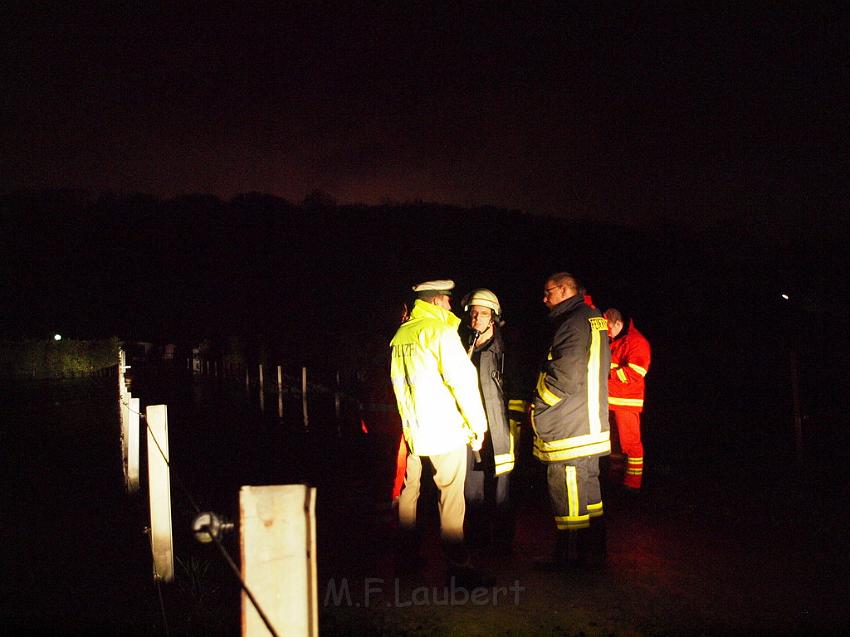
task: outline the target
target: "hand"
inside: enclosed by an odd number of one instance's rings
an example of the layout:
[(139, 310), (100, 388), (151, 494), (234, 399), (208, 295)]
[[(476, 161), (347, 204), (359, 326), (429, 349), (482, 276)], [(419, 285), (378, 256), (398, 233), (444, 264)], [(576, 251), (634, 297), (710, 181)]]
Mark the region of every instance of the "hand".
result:
[(483, 445), (484, 438), (484, 434), (475, 434), (474, 438), (470, 442), (470, 446), (473, 451), (480, 451)]

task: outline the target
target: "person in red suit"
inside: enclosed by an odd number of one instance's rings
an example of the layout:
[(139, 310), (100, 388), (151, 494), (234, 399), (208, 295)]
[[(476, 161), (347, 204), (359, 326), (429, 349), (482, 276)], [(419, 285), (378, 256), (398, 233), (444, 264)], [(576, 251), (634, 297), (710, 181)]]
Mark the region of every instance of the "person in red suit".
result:
[(639, 493), (642, 483), (644, 463), (644, 451), (641, 439), (640, 419), (644, 404), (645, 386), (645, 378), (650, 367), (651, 351), (649, 342), (636, 328), (632, 319), (627, 322), (621, 312), (613, 307), (604, 312), (607, 320), (612, 358), (608, 385), (609, 391), (609, 406), (612, 429), (616, 429), (620, 448), (627, 460), (622, 484), (626, 490)]

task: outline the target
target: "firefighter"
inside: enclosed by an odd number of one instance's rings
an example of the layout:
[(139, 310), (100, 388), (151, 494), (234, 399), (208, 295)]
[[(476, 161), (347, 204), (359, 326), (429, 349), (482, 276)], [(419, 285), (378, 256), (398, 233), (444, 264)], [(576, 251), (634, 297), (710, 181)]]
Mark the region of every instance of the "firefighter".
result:
[(642, 483), (644, 451), (641, 439), (640, 418), (643, 409), (645, 388), (645, 377), (649, 369), (651, 354), (649, 342), (636, 328), (632, 319), (626, 324), (623, 314), (615, 308), (610, 308), (605, 312), (610, 340), (611, 356), (611, 366), (608, 384), (609, 390), (609, 406), (613, 426), (616, 430), (620, 448), (626, 459), (626, 465), (622, 485), (628, 492), (639, 492)]
[(430, 463), (435, 483), (439, 490), (440, 531), (448, 563), (448, 579), (456, 578), (461, 586), (476, 580), (479, 574), (472, 568), (464, 543), (463, 527), (465, 511), (464, 488), (468, 445), (480, 451), (487, 425), (477, 381), (476, 371), (466, 354), (457, 330), (461, 320), (451, 312), (451, 295), (454, 284), (451, 280), (426, 281), (413, 287), (417, 297), (408, 320), (399, 327), (391, 342), (391, 377), (408, 451), (407, 468), (398, 506), (400, 534), (398, 569), (402, 572), (420, 567), (423, 561), (419, 553), (419, 535), (416, 529), (416, 516), (424, 458)]
[(403, 438), (401, 420), (398, 412), (388, 370), (387, 343), (388, 339), (386, 334), (368, 342), (366, 346), (367, 358), (361, 369), (359, 377), (360, 383), (358, 398), (361, 431), (371, 437), (377, 449), (378, 464), (376, 468), (380, 489), (378, 508), (388, 510), (395, 507), (402, 487), (406, 463), (407, 451)]
[(503, 325), (501, 306), (497, 297), (491, 290), (481, 288), (471, 291), (461, 302), (467, 315), (466, 338), (469, 355), (478, 372), (478, 379), (488, 424), (488, 428), (478, 460), (470, 448), (467, 453), (467, 471), (465, 491), (467, 507), (466, 530), (469, 543), (482, 547), (493, 545), (498, 551), (510, 553), (514, 533), (512, 505), (510, 499), (510, 474), (514, 467), (519, 434), (520, 417), (516, 417), (515, 411), (522, 415), (526, 410), (525, 402), (509, 404), (514, 410), (509, 414), (506, 400), (508, 391), (505, 385), (505, 355), (501, 329)]
[(544, 287), (543, 302), (549, 310), (553, 334), (548, 354), (539, 375), (531, 411), (531, 420), (534, 433), (534, 455), (546, 465), (548, 489), (556, 526), (555, 549), (551, 557), (536, 561), (538, 568), (546, 570), (562, 569), (572, 565), (600, 565), (606, 554), (602, 499), (599, 481), (599, 457), (610, 452), (607, 381), (610, 362), (610, 350), (607, 343), (607, 322), (602, 313), (584, 302), (583, 291), (577, 279), (569, 273), (561, 272), (548, 277)]
[(377, 468), (380, 488), (378, 508), (382, 510), (394, 509), (398, 503), (406, 469), (407, 447), (402, 434), (402, 427), (390, 378), (388, 351), (388, 341), (399, 325), (409, 318), (412, 301), (389, 305), (379, 334), (367, 340), (364, 349), (366, 356), (358, 376), (360, 383), (358, 395), (361, 431), (373, 438), (377, 448), (379, 460)]

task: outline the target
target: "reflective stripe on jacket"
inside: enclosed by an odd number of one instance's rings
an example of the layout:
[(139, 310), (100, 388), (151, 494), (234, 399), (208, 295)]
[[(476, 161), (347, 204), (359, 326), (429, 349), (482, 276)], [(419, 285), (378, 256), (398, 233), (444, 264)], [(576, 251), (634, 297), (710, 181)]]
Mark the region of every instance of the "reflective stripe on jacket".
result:
[(463, 348), (457, 329), (461, 320), (448, 310), (421, 300), (416, 300), (409, 320), (401, 325), (391, 342), (391, 378), (406, 441), (412, 453), (418, 455), (436, 455), (456, 450), (467, 445), (475, 433), (482, 434), (487, 430), (487, 425), (478, 386), (477, 373)]
[(645, 377), (650, 367), (651, 351), (649, 341), (634, 327), (634, 322), (630, 320), (628, 327), (623, 329), (619, 335), (611, 341), (611, 366), (609, 380), (609, 408), (614, 411), (624, 411), (641, 412), (644, 404), (645, 386)]
[(531, 416), (534, 433), (534, 455), (545, 463), (610, 453), (610, 444), (608, 418), (608, 375), (610, 367), (610, 353), (607, 336), (607, 322), (598, 309), (587, 306), (581, 296), (575, 295), (552, 309), (549, 316), (554, 325), (554, 334), (548, 356), (538, 379)]

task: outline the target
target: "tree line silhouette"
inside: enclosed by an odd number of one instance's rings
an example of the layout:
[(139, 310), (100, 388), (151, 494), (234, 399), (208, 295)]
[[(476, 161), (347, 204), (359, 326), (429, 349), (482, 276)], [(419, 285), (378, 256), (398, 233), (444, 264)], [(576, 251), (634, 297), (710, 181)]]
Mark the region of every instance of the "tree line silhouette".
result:
[(56, 331), (78, 339), (106, 338), (168, 342), (238, 339), (274, 347), (281, 355), (306, 361), (353, 360), (368, 342), (390, 337), (414, 282), (431, 278), (454, 278), (459, 296), (475, 287), (490, 287), (500, 296), (509, 328), (521, 336), (530, 361), (538, 354), (547, 329), (541, 284), (552, 271), (569, 270), (582, 280), (599, 308), (616, 306), (632, 316), (654, 345), (654, 363), (647, 404), (671, 405), (670, 420), (700, 404), (704, 413), (759, 411), (763, 419), (786, 419), (789, 408), (788, 351), (800, 350), (805, 392), (812, 412), (839, 413), (848, 400), (823, 382), (840, 365), (828, 352), (847, 335), (829, 332), (828, 319), (840, 312), (848, 259), (837, 236), (818, 234), (816, 228), (784, 242), (767, 241), (757, 227), (727, 223), (701, 230), (664, 220), (652, 226), (625, 227), (583, 219), (546, 217), (492, 207), (465, 208), (426, 202), (340, 205), (330, 196), (317, 190), (298, 204), (264, 193), (245, 193), (226, 200), (202, 193), (163, 199), (144, 194), (91, 196), (83, 191), (12, 192), (0, 197), (3, 261), (3, 339), (39, 338)]

